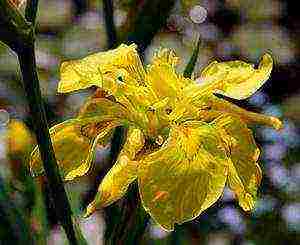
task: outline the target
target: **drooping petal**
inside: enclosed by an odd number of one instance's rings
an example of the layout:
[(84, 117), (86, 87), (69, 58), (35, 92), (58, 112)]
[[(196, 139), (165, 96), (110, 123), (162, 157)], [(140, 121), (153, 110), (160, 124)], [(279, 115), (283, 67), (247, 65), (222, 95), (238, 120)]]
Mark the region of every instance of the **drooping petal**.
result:
[(248, 111), (226, 100), (221, 98), (219, 98), (213, 95), (205, 95), (200, 98), (195, 98), (190, 104), (198, 108), (196, 117), (198, 121), (199, 120), (209, 122), (220, 116), (224, 114), (229, 114), (235, 117), (241, 118), (245, 123), (253, 125), (264, 125), (272, 127), (276, 130), (279, 130), (283, 128), (283, 124), (280, 119), (272, 116), (266, 115), (259, 113)]
[[(65, 180), (71, 180), (76, 177), (84, 175), (90, 169), (97, 143), (106, 144), (109, 139), (111, 130), (124, 122), (127, 112), (121, 105), (104, 98), (89, 99), (79, 113), (78, 117), (74, 119), (68, 120), (55, 126), (50, 129), (50, 134), (58, 164)], [(34, 176), (41, 175), (44, 171), (38, 148), (37, 146), (32, 153), (30, 163), (31, 171)]]
[(245, 99), (249, 97), (253, 94), (266, 82), (270, 75), (272, 70), (273, 62), (272, 58), (269, 54), (265, 54), (262, 58), (257, 69), (254, 68), (253, 65), (242, 61), (238, 61), (220, 62), (215, 61), (208, 65), (202, 72), (200, 78), (197, 79), (201, 81), (200, 88), (198, 88), (202, 90), (202, 93), (208, 91), (218, 93), (236, 99)]
[(125, 194), (127, 190), (129, 185), (137, 178), (137, 170), (138, 162), (134, 160), (137, 152), (141, 150), (144, 144), (144, 137), (142, 133), (139, 129), (135, 128), (129, 128), (127, 138), (122, 150), (115, 164), (106, 175), (99, 186), (98, 191), (93, 201), (88, 205), (85, 216), (86, 217), (93, 213), (96, 209), (107, 206), (119, 199)]
[(227, 176), (227, 156), (221, 138), (209, 124), (192, 121), (179, 126), (174, 126), (171, 130), (169, 138), (164, 144), (161, 149), (147, 156), (141, 160), (138, 170), (138, 177), (139, 189), (143, 206), (153, 219), (165, 229), (172, 230), (175, 223), (180, 224), (195, 218), (203, 211), (217, 201), (223, 190)]
[(222, 136), (228, 147), (228, 153), (231, 159), (228, 171), (228, 182), (230, 187), (236, 194), (238, 198), (240, 206), (246, 211), (253, 209), (257, 191), (259, 185), (261, 180), (261, 171), (257, 161), (259, 157), (260, 151), (257, 146), (251, 131), (249, 130), (244, 122), (238, 118), (226, 115), (224, 115), (213, 121), (213, 123)]
[[(56, 158), (59, 166), (60, 172), (64, 180), (70, 180), (85, 175), (91, 167), (93, 160), (96, 146), (99, 140), (104, 138), (118, 124), (112, 123), (107, 123), (102, 126), (101, 132), (95, 131), (89, 136), (89, 132), (85, 132), (86, 129), (80, 120), (72, 119), (56, 125), (50, 129), (50, 134)], [(35, 177), (44, 174), (44, 170), (40, 154), (37, 145), (31, 155), (30, 166), (31, 174)]]
[(209, 96), (206, 101), (207, 105), (209, 105), (211, 110), (217, 111), (222, 114), (226, 113), (231, 114), (240, 118), (245, 122), (251, 124), (260, 124), (272, 127), (276, 130), (278, 130), (282, 129), (283, 125), (281, 121), (277, 118), (275, 117), (262, 114), (249, 111), (246, 110), (238, 106), (223, 99), (218, 98), (215, 96)]
[(122, 77), (124, 72), (130, 72), (132, 76), (141, 77), (145, 76), (143, 67), (136, 50), (136, 45), (128, 45), (122, 44), (117, 48), (109, 51), (96, 53), (88, 56), (82, 59), (63, 62), (60, 69), (61, 77), (58, 87), (58, 92), (63, 93), (71, 92), (76, 90), (88, 88), (94, 85), (102, 88), (112, 93), (116, 91), (118, 85), (117, 80), (120, 75)]

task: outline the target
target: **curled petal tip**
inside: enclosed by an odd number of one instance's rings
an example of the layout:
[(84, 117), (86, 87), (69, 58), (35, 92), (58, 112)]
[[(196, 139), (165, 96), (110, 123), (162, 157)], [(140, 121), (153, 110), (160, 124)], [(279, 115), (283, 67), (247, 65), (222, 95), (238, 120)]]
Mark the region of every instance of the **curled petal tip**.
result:
[(254, 201), (252, 197), (249, 193), (245, 193), (243, 197), (239, 200), (239, 205), (241, 206), (244, 211), (248, 212), (254, 209)]
[(90, 216), (96, 211), (96, 207), (93, 201), (92, 203), (90, 203), (86, 209), (85, 214), (83, 216), (84, 218), (88, 218)]
[(275, 117), (270, 117), (270, 119), (274, 128), (277, 130), (281, 130), (283, 128), (283, 124), (282, 121)]

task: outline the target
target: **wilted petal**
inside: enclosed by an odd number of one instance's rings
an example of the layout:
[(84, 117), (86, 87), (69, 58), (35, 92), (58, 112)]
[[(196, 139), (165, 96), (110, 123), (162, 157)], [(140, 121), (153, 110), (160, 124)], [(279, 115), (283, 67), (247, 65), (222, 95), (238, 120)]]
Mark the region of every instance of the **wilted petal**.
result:
[(223, 190), (227, 176), (227, 159), (225, 150), (221, 139), (214, 129), (208, 124), (197, 122), (188, 122), (183, 125), (172, 127), (168, 141), (160, 149), (142, 159), (139, 165), (138, 176), (139, 188), (143, 205), (147, 212), (149, 212), (153, 219), (165, 229), (172, 230), (175, 223), (180, 224), (195, 218), (203, 211), (217, 201)]
[(144, 137), (142, 133), (139, 129), (133, 128), (129, 128), (128, 135), (127, 139), (119, 156), (116, 162), (101, 182), (94, 200), (88, 205), (85, 216), (87, 217), (91, 214), (98, 208), (104, 207), (109, 205), (119, 199), (125, 194), (127, 190), (129, 185), (137, 178), (137, 170), (138, 162), (134, 160), (135, 157), (138, 151), (140, 151), (144, 144)]
[(216, 92), (235, 99), (245, 99), (249, 97), (254, 93), (266, 82), (270, 75), (272, 70), (273, 62), (272, 58), (269, 54), (265, 54), (262, 58), (257, 69), (254, 68), (253, 65), (242, 61), (238, 61), (220, 62), (215, 61), (208, 65), (202, 72), (200, 78), (203, 83), (200, 88), (201, 89), (207, 91)]
[(136, 45), (128, 45), (122, 44), (117, 48), (109, 51), (96, 53), (88, 56), (82, 59), (63, 62), (60, 69), (61, 77), (58, 87), (58, 92), (63, 93), (71, 92), (76, 90), (88, 88), (94, 85), (102, 88), (112, 93), (117, 89), (117, 80), (118, 76), (122, 77), (124, 72), (136, 73), (134, 74), (139, 77), (144, 77), (144, 71), (136, 49)]
[(259, 157), (260, 151), (257, 146), (251, 131), (249, 130), (244, 122), (238, 118), (224, 115), (213, 121), (213, 123), (220, 133), (228, 148), (227, 152), (231, 159), (228, 172), (228, 182), (230, 187), (236, 194), (239, 200), (239, 203), (242, 208), (247, 211), (253, 209), (258, 187), (262, 176), (260, 168), (257, 162)]

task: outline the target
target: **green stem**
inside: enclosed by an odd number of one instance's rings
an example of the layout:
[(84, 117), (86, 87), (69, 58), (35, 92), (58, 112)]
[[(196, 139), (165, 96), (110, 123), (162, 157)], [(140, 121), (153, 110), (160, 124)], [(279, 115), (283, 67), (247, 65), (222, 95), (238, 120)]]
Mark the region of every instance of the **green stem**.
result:
[(27, 21), (31, 22), (34, 27), (36, 19), (38, 7), (38, 0), (27, 0), (26, 4), (25, 13), (25, 17)]
[(103, 8), (105, 23), (107, 36), (108, 42), (108, 48), (110, 49), (114, 47), (117, 43), (117, 37), (116, 28), (114, 22), (114, 18), (113, 4), (113, 0), (103, 0)]
[(74, 229), (71, 215), (72, 215), (71, 209), (68, 200), (63, 184), (62, 180), (59, 174), (58, 167), (56, 161), (47, 123), (40, 90), (35, 59), (34, 45), (32, 41), (32, 44), (23, 46), (17, 53), (20, 65), (24, 83), (24, 86), (28, 101), (31, 115), (38, 144), (45, 171), (50, 189), (51, 195), (55, 206), (55, 210), (60, 221), (67, 235), (70, 244), (78, 244)]
[(128, 43), (135, 42), (138, 46), (139, 50), (142, 55), (145, 50), (151, 42), (157, 32), (161, 30), (165, 26), (168, 17), (171, 10), (175, 4), (176, 0), (148, 0), (144, 2), (143, 6), (140, 10), (135, 19), (132, 27), (126, 39)]
[(115, 204), (105, 208), (105, 214), (106, 222), (109, 222), (109, 226), (107, 226), (105, 233), (105, 245), (115, 245), (140, 244), (150, 219), (150, 217), (143, 208), (139, 197), (138, 188), (137, 182), (134, 182), (130, 187), (127, 194), (125, 198), (118, 202), (118, 205)]
[(32, 26), (26, 21), (18, 10), (8, 1), (4, 0), (0, 0), (0, 40), (10, 47), (10, 48), (16, 52), (21, 47), (23, 43), (29, 43), (32, 38), (31, 34), (32, 32)]
[(40, 90), (36, 64), (34, 44), (35, 35), (34, 34), (34, 26), (37, 10), (38, 0), (33, 0), (28, 2), (26, 8), (26, 17), (31, 23), (27, 22), (15, 7), (5, 0), (0, 0), (0, 40), (5, 42), (8, 46), (16, 52), (18, 57), (22, 74), (24, 87), (26, 93), (38, 145), (49, 186), (55, 209), (58, 218), (65, 231), (70, 244), (74, 244), (85, 243), (79, 237), (79, 241), (76, 236), (80, 235), (79, 231), (75, 232), (72, 219), (72, 214), (71, 210), (61, 177), (60, 177), (50, 136), (41, 94)]

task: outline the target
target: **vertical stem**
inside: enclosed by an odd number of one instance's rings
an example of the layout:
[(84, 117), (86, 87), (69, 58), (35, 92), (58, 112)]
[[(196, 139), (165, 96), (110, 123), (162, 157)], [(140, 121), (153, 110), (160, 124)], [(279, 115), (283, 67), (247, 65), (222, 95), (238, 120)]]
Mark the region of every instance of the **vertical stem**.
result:
[(26, 5), (25, 12), (25, 16), (26, 20), (32, 23), (32, 26), (36, 25), (35, 24), (36, 16), (37, 16), (38, 4), (38, 0), (27, 0)]
[(142, 55), (158, 31), (165, 26), (168, 17), (176, 1), (174, 0), (145, 0), (141, 9), (140, 9), (128, 34), (126, 42), (131, 43), (133, 42), (138, 45), (139, 50), (141, 55)]
[(119, 206), (115, 204), (110, 206), (105, 209), (106, 213), (106, 221), (110, 223), (105, 232), (105, 245), (115, 245), (140, 244), (149, 221), (151, 217), (146, 212), (141, 204), (141, 201), (139, 197), (138, 188), (137, 182), (134, 182), (129, 188), (128, 193), (124, 199), (118, 202)]
[(72, 216), (71, 210), (61, 177), (60, 177), (56, 161), (47, 123), (40, 90), (35, 57), (34, 46), (33, 40), (30, 44), (25, 44), (20, 48), (18, 50), (18, 56), (24, 83), (25, 91), (26, 93), (31, 115), (38, 144), (45, 171), (53, 200), (58, 217), (67, 235), (70, 244), (78, 244), (75, 234), (71, 214)]
[(105, 23), (107, 35), (108, 43), (108, 47), (109, 49), (114, 48), (117, 42), (117, 35), (115, 26), (114, 21), (113, 2), (113, 0), (103, 0), (103, 8)]
[(81, 16), (82, 15), (86, 12), (88, 11), (89, 3), (89, 1), (85, 0), (73, 0), (74, 6), (75, 17)]
[(40, 90), (36, 64), (34, 44), (34, 34), (35, 28), (34, 28), (38, 5), (38, 0), (28, 0), (25, 12), (26, 21), (20, 12), (7, 0), (0, 0), (0, 40), (5, 42), (17, 54), (19, 61), (28, 102), (39, 149), (43, 163), (48, 183), (58, 219), (63, 227), (65, 231), (70, 244), (86, 244), (78, 228), (73, 226), (72, 214), (71, 210), (61, 177), (60, 177), (50, 136), (41, 94)]

